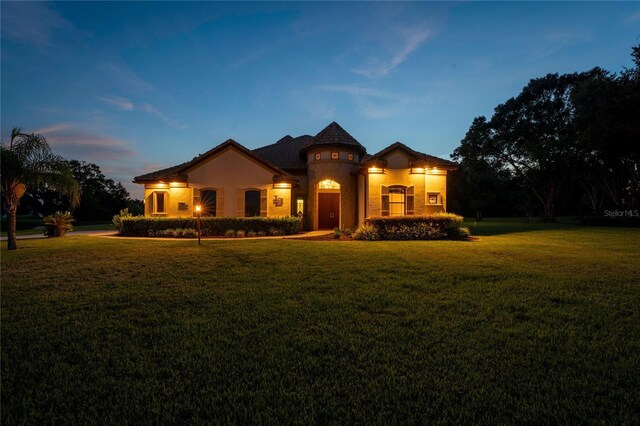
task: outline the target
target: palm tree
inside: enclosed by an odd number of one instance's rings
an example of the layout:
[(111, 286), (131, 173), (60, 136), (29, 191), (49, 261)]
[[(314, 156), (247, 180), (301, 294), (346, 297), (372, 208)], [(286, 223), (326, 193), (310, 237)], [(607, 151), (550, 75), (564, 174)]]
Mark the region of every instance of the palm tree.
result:
[(43, 184), (69, 196), (72, 206), (77, 206), (80, 198), (80, 187), (73, 177), (72, 171), (65, 160), (60, 156), (53, 154), (45, 138), (38, 134), (24, 134), (20, 128), (13, 128), (9, 144), (0, 144), (1, 165), (0, 172), (2, 197), (6, 208), (8, 227), (8, 249), (13, 250), (17, 248), (16, 239), (16, 213), (21, 198), (29, 187)]

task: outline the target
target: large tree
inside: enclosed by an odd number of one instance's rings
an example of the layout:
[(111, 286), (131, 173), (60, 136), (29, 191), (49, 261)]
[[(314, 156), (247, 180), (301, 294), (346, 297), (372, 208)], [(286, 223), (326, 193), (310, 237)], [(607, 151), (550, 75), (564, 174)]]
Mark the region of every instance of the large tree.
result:
[(1, 166), (0, 175), (2, 196), (7, 216), (8, 250), (17, 249), (16, 234), (16, 215), (20, 200), (28, 188), (43, 185), (64, 193), (68, 195), (73, 206), (79, 204), (80, 194), (80, 189), (67, 162), (61, 157), (52, 152), (46, 140), (42, 135), (23, 133), (20, 128), (13, 128), (8, 144), (0, 144)]

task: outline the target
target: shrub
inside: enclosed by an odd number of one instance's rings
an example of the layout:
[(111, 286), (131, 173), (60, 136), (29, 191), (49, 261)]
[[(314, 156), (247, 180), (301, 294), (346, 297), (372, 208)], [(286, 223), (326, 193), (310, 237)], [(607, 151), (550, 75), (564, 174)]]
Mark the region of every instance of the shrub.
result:
[(350, 228), (346, 228), (342, 231), (345, 236), (350, 237), (352, 234), (352, 229)]
[(45, 236), (50, 237), (62, 237), (67, 233), (73, 230), (72, 222), (75, 222), (70, 212), (57, 212), (44, 218), (45, 231), (44, 232)]
[(378, 233), (375, 227), (369, 224), (365, 224), (357, 228), (353, 234), (353, 238), (357, 240), (373, 241), (379, 239)]
[(244, 238), (246, 235), (245, 231), (243, 230), (238, 230), (236, 233), (236, 237), (240, 238)]
[(119, 234), (122, 233), (122, 219), (127, 218), (133, 217), (133, 215), (129, 212), (128, 207), (124, 209), (120, 210), (119, 214), (113, 216), (112, 221), (112, 222), (116, 229)]
[(258, 237), (263, 237), (267, 235), (266, 232), (262, 231), (258, 231), (257, 234)]
[(342, 235), (342, 231), (338, 228), (334, 228), (334, 238), (336, 239), (340, 239), (341, 235)]
[(285, 234), (281, 229), (275, 228), (270, 228), (268, 231), (268, 235), (275, 236), (284, 236)]
[(172, 238), (193, 238), (197, 237), (197, 231), (193, 229), (187, 228), (177, 228), (173, 229), (170, 229), (154, 231), (149, 235), (155, 237)]
[(257, 235), (257, 233), (253, 231), (249, 231), (247, 234), (248, 237), (256, 237)]
[(232, 229), (230, 229), (225, 232), (225, 237), (230, 238), (231, 238), (235, 237), (236, 233), (236, 231)]
[[(364, 240), (378, 239), (383, 240), (433, 240), (449, 238), (450, 239), (466, 239), (469, 235), (469, 230), (466, 228), (462, 228), (463, 217), (454, 214), (446, 213), (436, 213), (427, 215), (413, 216), (385, 217), (373, 217), (366, 220), (366, 225), (358, 229), (354, 235), (354, 238)], [(373, 228), (367, 228), (368, 225)]]
[[(298, 233), (300, 229), (300, 219), (295, 217), (269, 218), (264, 217), (246, 218), (227, 218), (205, 217), (200, 219), (202, 235), (209, 236), (218, 236), (226, 235), (226, 231), (232, 229), (237, 231), (252, 232), (268, 234), (271, 230), (277, 230), (277, 235), (288, 235)], [(192, 217), (171, 218), (159, 217), (148, 217), (138, 216), (136, 217), (124, 217), (120, 219), (122, 228), (121, 235), (130, 236), (149, 236), (156, 231), (170, 229), (196, 229), (197, 219)]]

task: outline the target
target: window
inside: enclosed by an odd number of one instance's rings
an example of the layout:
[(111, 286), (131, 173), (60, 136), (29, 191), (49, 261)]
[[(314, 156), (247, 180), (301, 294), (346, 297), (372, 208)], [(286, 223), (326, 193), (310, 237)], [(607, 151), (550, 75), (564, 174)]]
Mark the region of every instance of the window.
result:
[(158, 214), (162, 214), (166, 213), (166, 193), (164, 192), (154, 192), (153, 195), (153, 204), (154, 210), (153, 208), (153, 213)]
[(217, 202), (217, 194), (215, 190), (204, 190), (200, 191), (200, 195), (201, 194), (200, 198), (200, 202), (202, 206), (202, 216), (209, 216), (214, 217), (216, 216)]
[(336, 160), (339, 159), (339, 153), (337, 152), (331, 152), (331, 158), (332, 160)]
[(427, 202), (430, 205), (437, 205), (441, 204), (440, 197), (440, 193), (428, 193)]
[(260, 191), (253, 190), (245, 191), (244, 198), (244, 217), (256, 217), (261, 215), (261, 195)]
[(395, 186), (393, 187), (389, 187), (389, 216), (401, 216), (405, 215), (405, 187)]
[(354, 157), (353, 153), (349, 153), (348, 155), (348, 159), (349, 161), (353, 161)]
[(302, 198), (297, 198), (296, 205), (296, 214), (298, 217), (302, 217), (304, 213), (304, 199)]
[(321, 154), (319, 153), (315, 153), (315, 160), (320, 160), (321, 158)]
[(414, 186), (408, 187), (398, 185), (393, 186), (381, 186), (381, 210), (380, 214), (383, 216), (395, 216), (414, 215)]

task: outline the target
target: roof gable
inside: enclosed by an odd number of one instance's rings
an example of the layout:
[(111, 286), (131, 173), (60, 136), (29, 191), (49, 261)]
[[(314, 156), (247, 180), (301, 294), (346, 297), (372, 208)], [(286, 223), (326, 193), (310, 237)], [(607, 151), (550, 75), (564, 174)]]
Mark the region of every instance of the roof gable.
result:
[(163, 180), (180, 181), (186, 181), (188, 176), (188, 171), (207, 160), (228, 149), (234, 149), (244, 155), (257, 162), (274, 173), (288, 178), (294, 178), (290, 174), (274, 164), (249, 150), (237, 142), (232, 139), (229, 139), (208, 151), (196, 157), (190, 161), (176, 166), (139, 176), (134, 178), (134, 183), (143, 183)]
[(363, 165), (375, 163), (386, 162), (385, 158), (395, 151), (400, 151), (406, 155), (409, 160), (414, 166), (439, 167), (451, 170), (456, 170), (459, 166), (454, 162), (430, 155), (419, 152), (412, 149), (400, 142), (395, 142), (377, 153), (371, 156), (366, 157), (362, 162)]

